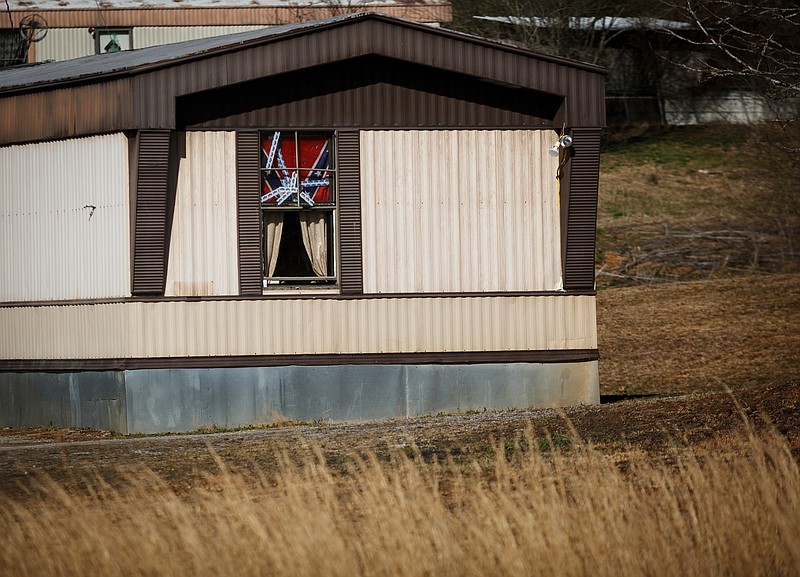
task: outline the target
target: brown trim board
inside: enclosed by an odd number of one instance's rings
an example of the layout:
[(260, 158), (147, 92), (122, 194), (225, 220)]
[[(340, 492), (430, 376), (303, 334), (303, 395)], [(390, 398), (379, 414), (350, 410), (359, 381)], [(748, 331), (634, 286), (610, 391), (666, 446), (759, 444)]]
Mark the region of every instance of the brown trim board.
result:
[(599, 360), (598, 349), (573, 349), (569, 350), (500, 351), (397, 353), (270, 355), (198, 357), (168, 357), (113, 359), (36, 359), (0, 360), (0, 372), (59, 372), (159, 369), (225, 368), (252, 367), (351, 365), (402, 365), (406, 364), (421, 365), (433, 364), (438, 365), (466, 364), (545, 363), (586, 362)]
[(293, 294), (289, 291), (267, 291), (263, 294), (248, 296), (225, 295), (196, 297), (192, 296), (103, 298), (80, 300), (36, 301), (16, 301), (0, 303), (0, 309), (11, 308), (72, 306), (82, 306), (100, 304), (117, 304), (143, 302), (147, 303), (162, 302), (239, 301), (276, 300), (315, 300), (319, 299), (338, 300), (354, 300), (367, 299), (372, 300), (389, 299), (430, 298), (488, 298), (511, 297), (559, 297), (596, 296), (597, 291), (593, 289), (581, 289), (561, 291), (474, 292), (456, 293), (385, 293), (339, 294), (323, 293), (318, 295), (312, 294)]

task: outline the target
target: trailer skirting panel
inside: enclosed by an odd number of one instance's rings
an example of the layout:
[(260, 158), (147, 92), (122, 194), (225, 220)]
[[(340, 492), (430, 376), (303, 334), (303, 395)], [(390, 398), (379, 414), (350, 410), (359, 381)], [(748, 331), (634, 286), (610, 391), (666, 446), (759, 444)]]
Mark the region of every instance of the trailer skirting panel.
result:
[(278, 422), (282, 420), (339, 422), (383, 419), (474, 410), (564, 406), (599, 403), (598, 361), (583, 362), (440, 365), (356, 365), (157, 369), (55, 373), (0, 373), (0, 427), (52, 426), (107, 429), (123, 433), (183, 432), (212, 427), (230, 428)]

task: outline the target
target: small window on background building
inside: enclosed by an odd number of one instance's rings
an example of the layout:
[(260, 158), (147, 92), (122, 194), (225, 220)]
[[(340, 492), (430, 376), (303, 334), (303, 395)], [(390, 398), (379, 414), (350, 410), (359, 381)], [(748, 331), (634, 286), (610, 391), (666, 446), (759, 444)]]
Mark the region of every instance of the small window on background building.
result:
[(336, 169), (333, 157), (333, 133), (320, 133), (285, 131), (261, 132), (260, 139), (261, 146), (262, 228), (264, 286), (268, 288), (299, 286), (329, 286), (335, 284), (336, 276), (334, 259), (335, 247)]
[(99, 28), (94, 30), (95, 46), (95, 54), (111, 53), (133, 49), (132, 34), (131, 29), (125, 28), (115, 29)]
[(15, 65), (27, 63), (27, 47), (17, 28), (9, 28), (7, 29), (0, 29), (0, 67), (12, 66)]

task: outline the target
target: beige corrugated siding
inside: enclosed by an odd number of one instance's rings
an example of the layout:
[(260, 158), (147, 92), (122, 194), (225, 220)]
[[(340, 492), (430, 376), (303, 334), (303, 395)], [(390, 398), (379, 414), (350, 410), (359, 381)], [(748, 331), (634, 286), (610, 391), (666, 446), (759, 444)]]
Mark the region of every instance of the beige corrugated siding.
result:
[(238, 291), (235, 132), (215, 132), (187, 132), (186, 137), (186, 154), (180, 163), (167, 273), (166, 296), (235, 295)]
[(595, 300), (593, 296), (429, 297), (425, 298), (256, 300), (252, 301), (139, 302), (43, 307), (0, 307), (0, 359), (57, 359), (288, 354), (437, 352), (596, 349)]
[(130, 288), (129, 187), (127, 138), (121, 134), (0, 148), (0, 302), (107, 298), (129, 296)]
[[(265, 26), (252, 25), (248, 26), (164, 26), (134, 27), (132, 33), (133, 47), (136, 49), (185, 41), (205, 38), (264, 28)], [(94, 37), (89, 33), (87, 28), (58, 28), (49, 30), (45, 38), (35, 45), (34, 60), (40, 62), (49, 60), (62, 61), (96, 54)]]
[(171, 26), (149, 27), (136, 27), (133, 32), (134, 48), (141, 48), (212, 37), (265, 28), (267, 26), (253, 25), (247, 26)]
[(535, 131), (361, 131), (362, 217), (364, 289), (367, 293), (529, 291), (554, 291), (562, 287), (560, 249), (560, 218), (556, 172), (559, 161), (546, 153), (557, 138), (552, 130)]
[(43, 39), (35, 45), (33, 53), (36, 62), (42, 62), (50, 60), (59, 61), (67, 60), (95, 54), (95, 42), (93, 36), (88, 32), (88, 28), (51, 28)]

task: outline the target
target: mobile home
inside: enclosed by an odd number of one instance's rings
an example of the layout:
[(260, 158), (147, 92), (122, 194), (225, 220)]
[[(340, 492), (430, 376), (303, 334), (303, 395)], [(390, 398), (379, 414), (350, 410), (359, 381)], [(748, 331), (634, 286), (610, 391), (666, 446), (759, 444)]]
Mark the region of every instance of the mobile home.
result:
[(599, 403), (594, 262), (600, 135), (604, 122), (603, 69), (383, 15), (358, 14), (170, 45), (6, 70), (0, 81), (0, 426), (60, 425), (142, 432), (190, 430), (205, 426), (229, 427), (280, 420), (358, 420), (452, 411)]

